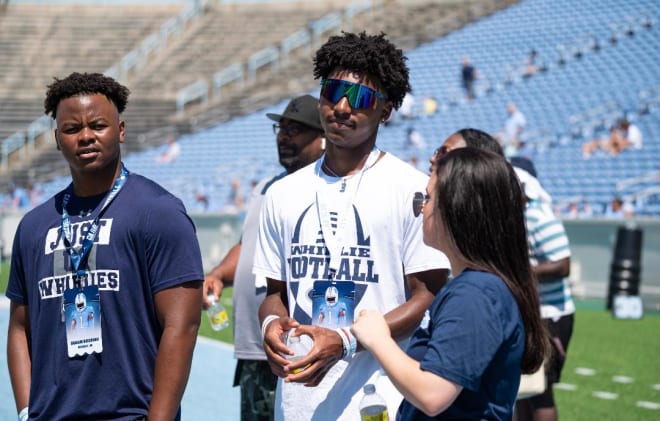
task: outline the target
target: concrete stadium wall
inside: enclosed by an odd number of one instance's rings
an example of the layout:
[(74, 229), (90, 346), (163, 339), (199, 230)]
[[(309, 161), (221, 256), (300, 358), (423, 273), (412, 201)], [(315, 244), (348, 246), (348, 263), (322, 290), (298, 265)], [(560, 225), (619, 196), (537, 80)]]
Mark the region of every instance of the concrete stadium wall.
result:
[[(640, 290), (646, 309), (660, 311), (660, 219), (609, 220), (595, 219), (593, 220), (565, 220), (564, 224), (571, 243), (572, 257), (571, 279), (575, 296), (581, 298), (594, 298), (603, 299), (608, 296), (610, 268), (618, 228), (627, 223), (636, 223), (643, 231), (642, 268)], [(241, 219), (235, 215), (192, 214), (191, 217), (195, 223), (202, 253), (204, 268), (207, 272), (221, 260), (229, 249), (240, 239)], [(0, 242), (4, 257), (10, 256), (14, 233), (23, 213), (5, 212), (0, 215)]]

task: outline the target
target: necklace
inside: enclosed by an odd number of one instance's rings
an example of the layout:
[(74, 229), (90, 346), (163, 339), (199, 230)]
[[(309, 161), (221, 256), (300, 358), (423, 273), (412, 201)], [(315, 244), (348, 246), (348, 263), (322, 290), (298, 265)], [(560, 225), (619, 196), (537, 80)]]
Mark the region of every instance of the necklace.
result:
[(339, 175), (328, 166), (324, 159), (322, 164), (322, 168), (324, 168), (328, 174), (332, 176), (337, 178), (341, 178), (342, 183), (340, 188), (340, 192), (345, 192), (346, 188), (347, 180), (355, 174), (353, 174), (349, 176), (343, 176), (343, 177)]

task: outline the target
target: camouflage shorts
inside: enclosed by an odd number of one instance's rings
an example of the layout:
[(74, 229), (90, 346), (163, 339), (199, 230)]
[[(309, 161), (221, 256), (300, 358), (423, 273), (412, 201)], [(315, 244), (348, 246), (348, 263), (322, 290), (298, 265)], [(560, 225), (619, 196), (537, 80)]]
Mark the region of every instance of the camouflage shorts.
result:
[(238, 360), (235, 374), (234, 385), (240, 385), (241, 399), (241, 421), (272, 421), (274, 408), (275, 395), (275, 391), (277, 383), (277, 377), (272, 372), (269, 365), (266, 361), (250, 360)]

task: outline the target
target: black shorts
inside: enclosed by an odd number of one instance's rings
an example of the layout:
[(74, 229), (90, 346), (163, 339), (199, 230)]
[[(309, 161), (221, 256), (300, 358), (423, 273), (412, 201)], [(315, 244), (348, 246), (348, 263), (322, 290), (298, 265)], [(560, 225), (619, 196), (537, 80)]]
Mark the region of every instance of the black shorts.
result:
[(546, 365), (546, 389), (544, 393), (529, 398), (534, 408), (549, 408), (555, 406), (552, 388), (552, 384), (559, 382), (561, 374), (566, 358), (566, 352), (572, 335), (574, 322), (574, 315), (570, 314), (562, 317), (555, 322), (551, 319), (543, 319), (549, 331), (552, 347), (552, 354)]

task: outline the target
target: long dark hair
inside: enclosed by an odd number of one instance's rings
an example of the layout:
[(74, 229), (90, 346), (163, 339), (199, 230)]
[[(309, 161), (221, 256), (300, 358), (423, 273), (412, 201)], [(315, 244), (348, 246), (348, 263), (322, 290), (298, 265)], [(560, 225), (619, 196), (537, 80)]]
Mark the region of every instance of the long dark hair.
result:
[(467, 147), (453, 150), (438, 161), (435, 191), (437, 199), (435, 204), (443, 220), (448, 239), (465, 259), (468, 267), (493, 273), (501, 278), (512, 292), (521, 313), (525, 329), (525, 349), (521, 364), (522, 373), (533, 373), (541, 364), (549, 349), (545, 328), (540, 315), (540, 307), (535, 279), (530, 265), (524, 211), (524, 198), (518, 179), (512, 167), (502, 156), (480, 149)]

